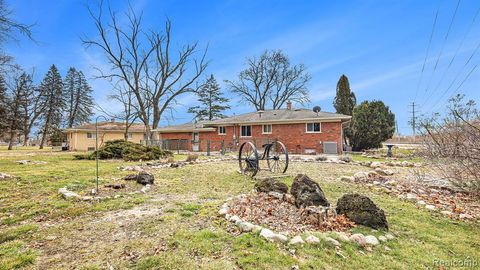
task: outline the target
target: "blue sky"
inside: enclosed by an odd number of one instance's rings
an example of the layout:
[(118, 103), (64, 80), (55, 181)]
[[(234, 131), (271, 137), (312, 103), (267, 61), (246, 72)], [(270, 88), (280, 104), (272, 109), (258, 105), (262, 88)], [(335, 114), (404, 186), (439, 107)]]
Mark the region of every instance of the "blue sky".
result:
[[(232, 100), (232, 108), (227, 114), (252, 111), (250, 106), (238, 103), (238, 97), (230, 95), (223, 81), (235, 79), (244, 66), (245, 58), (258, 55), (266, 49), (280, 49), (290, 56), (292, 63), (304, 63), (312, 77), (309, 86), (312, 103), (304, 107), (321, 106), (324, 111), (333, 111), (332, 103), (337, 81), (341, 74), (347, 74), (358, 101), (378, 99), (383, 100), (395, 113), (401, 133), (409, 135), (408, 119), (409, 103), (415, 100), (419, 104), (421, 113), (441, 112), (448, 97), (456, 92), (459, 85), (480, 60), (480, 50), (474, 54), (476, 48), (480, 43), (480, 14), (472, 26), (472, 21), (480, 6), (480, 1), (461, 0), (447, 39), (446, 35), (458, 0), (428, 1), (392, 1), (256, 1), (252, 0), (222, 1), (205, 1), (141, 0), (131, 2), (135, 10), (143, 12), (145, 28), (161, 29), (167, 15), (172, 21), (172, 38), (177, 45), (198, 41), (201, 47), (209, 46), (208, 57), (211, 62), (205, 75), (214, 74), (224, 90)], [(19, 64), (28, 70), (35, 68), (36, 81), (41, 80), (51, 64), (55, 64), (64, 75), (71, 65), (86, 73), (94, 90), (94, 96), (99, 104), (113, 110), (118, 106), (108, 101), (106, 96), (111, 93), (109, 83), (92, 77), (96, 74), (93, 67), (108, 68), (102, 53), (92, 49), (85, 49), (80, 40), (82, 36), (95, 37), (96, 33), (86, 8), (88, 2), (84, 0), (35, 1), (9, 0), (8, 4), (14, 9), (16, 19), (26, 23), (35, 23), (34, 32), (37, 43), (22, 39), (17, 43), (7, 44), (7, 52), (14, 56)], [(180, 98), (181, 105), (176, 108), (175, 120), (163, 119), (163, 125), (190, 121), (193, 116), (186, 113), (188, 107), (195, 104), (196, 98), (191, 94)], [(470, 99), (480, 101), (478, 66), (458, 90)], [(124, 12), (127, 6), (125, 1), (110, 1), (114, 10)], [(437, 22), (427, 59), (426, 55), (435, 15), (438, 9)], [(458, 78), (450, 89), (442, 96), (456, 76)], [(447, 67), (454, 56), (453, 64)], [(465, 65), (473, 53), (474, 57)], [(421, 72), (425, 60), (425, 70)]]

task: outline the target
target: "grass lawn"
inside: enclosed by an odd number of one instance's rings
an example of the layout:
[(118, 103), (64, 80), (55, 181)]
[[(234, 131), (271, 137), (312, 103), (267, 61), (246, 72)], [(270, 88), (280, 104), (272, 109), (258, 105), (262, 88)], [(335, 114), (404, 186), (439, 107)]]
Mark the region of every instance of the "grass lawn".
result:
[[(331, 202), (335, 203), (340, 196), (348, 192), (356, 192), (368, 195), (386, 212), (392, 233), (397, 237), (386, 244), (391, 250), (387, 252), (382, 244), (370, 252), (352, 243), (343, 243), (341, 249), (346, 258), (336, 255), (334, 248), (325, 242), (315, 246), (294, 247), (268, 242), (255, 233), (240, 234), (236, 228), (216, 214), (226, 198), (252, 191), (254, 182), (236, 173), (238, 163), (234, 161), (199, 164), (176, 168), (167, 168), (154, 171), (156, 184), (149, 193), (130, 195), (129, 191), (141, 189), (136, 183), (126, 182), (126, 191), (117, 192), (117, 198), (96, 202), (77, 202), (64, 200), (57, 193), (58, 188), (65, 187), (76, 192), (87, 194), (94, 186), (95, 161), (83, 160), (74, 160), (71, 153), (18, 150), (11, 152), (0, 150), (0, 172), (16, 175), (19, 179), (0, 180), (0, 269), (107, 269), (111, 266), (115, 269), (288, 269), (297, 264), (302, 269), (399, 269), (440, 268), (433, 265), (434, 260), (462, 260), (470, 258), (480, 261), (480, 228), (479, 224), (453, 221), (442, 216), (418, 209), (411, 203), (401, 201), (380, 192), (369, 191), (363, 186), (336, 181), (340, 175), (351, 175), (362, 168), (358, 166), (323, 163), (292, 163), (288, 173), (292, 176), (282, 180), (290, 185), (295, 174), (302, 172), (319, 182)], [(120, 178), (129, 173), (118, 170), (118, 166), (139, 164), (134, 162), (112, 161), (100, 161), (101, 184), (118, 182), (125, 183)], [(14, 162), (21, 159), (44, 161), (48, 164), (20, 165)], [(378, 235), (385, 233), (360, 226), (352, 231)], [(185, 155), (174, 158), (184, 159)]]

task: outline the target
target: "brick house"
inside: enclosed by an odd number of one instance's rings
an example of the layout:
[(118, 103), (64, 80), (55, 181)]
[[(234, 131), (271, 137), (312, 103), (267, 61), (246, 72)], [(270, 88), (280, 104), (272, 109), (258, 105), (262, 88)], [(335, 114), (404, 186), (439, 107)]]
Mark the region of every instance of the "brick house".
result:
[(168, 141), (172, 144), (181, 144), (184, 150), (195, 151), (207, 151), (208, 144), (211, 151), (220, 151), (222, 147), (234, 149), (245, 141), (253, 141), (259, 149), (265, 143), (275, 140), (279, 140), (283, 142), (290, 153), (307, 154), (325, 153), (332, 154), (342, 154), (343, 123), (350, 121), (351, 116), (326, 112), (316, 112), (306, 109), (292, 109), (288, 105), (286, 109), (259, 111), (206, 122), (190, 123), (159, 128), (154, 130), (161, 141)]

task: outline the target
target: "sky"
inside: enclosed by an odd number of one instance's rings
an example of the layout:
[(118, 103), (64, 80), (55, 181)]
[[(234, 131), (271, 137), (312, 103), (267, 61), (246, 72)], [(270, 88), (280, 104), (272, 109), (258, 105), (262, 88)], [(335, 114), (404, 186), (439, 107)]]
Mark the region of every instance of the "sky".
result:
[[(295, 104), (296, 107), (312, 108), (317, 104), (325, 111), (335, 111), (332, 104), (338, 79), (343, 73), (347, 76), (359, 103), (365, 100), (382, 100), (395, 114), (400, 134), (412, 134), (408, 121), (411, 116), (409, 104), (415, 102), (420, 115), (443, 111), (449, 96), (459, 93), (465, 94), (467, 98), (479, 102), (480, 67), (476, 68), (480, 61), (480, 2), (475, 0), (416, 0), (300, 1), (273, 0), (267, 1), (243, 0), (217, 1), (131, 0), (131, 5), (136, 12), (143, 12), (143, 21), (145, 30), (153, 29), (162, 30), (167, 16), (172, 22), (172, 41), (177, 46), (198, 42), (200, 49), (208, 47), (207, 59), (211, 61), (202, 79), (213, 73), (227, 97), (231, 98), (232, 108), (225, 113), (229, 115), (250, 112), (254, 108), (246, 104), (242, 104), (237, 96), (232, 95), (224, 81), (236, 79), (240, 71), (245, 68), (245, 62), (248, 57), (259, 56), (264, 50), (281, 50), (290, 57), (292, 64), (304, 64), (312, 78), (308, 85), (311, 102), (303, 106)], [(41, 1), (35, 0), (7, 0), (15, 19), (26, 24), (33, 24), (34, 42), (24, 38), (6, 45), (6, 51), (27, 71), (35, 70), (35, 80), (39, 82), (52, 64), (56, 65), (64, 77), (69, 67), (75, 67), (85, 73), (94, 91), (94, 98), (101, 106), (111, 111), (119, 110), (120, 106), (106, 98), (112, 91), (110, 84), (102, 79), (94, 79), (98, 74), (97, 67), (106, 71), (110, 68), (103, 54), (94, 48), (86, 48), (81, 42), (81, 37), (96, 38), (98, 34), (87, 10), (88, 4), (95, 9), (96, 1), (75, 0)], [(187, 113), (188, 107), (197, 105), (195, 94), (188, 94), (180, 97), (173, 120), (169, 117), (162, 119), (161, 125), (177, 124), (192, 121), (193, 115)], [(111, 0), (110, 5), (120, 18), (128, 8), (128, 2)]]

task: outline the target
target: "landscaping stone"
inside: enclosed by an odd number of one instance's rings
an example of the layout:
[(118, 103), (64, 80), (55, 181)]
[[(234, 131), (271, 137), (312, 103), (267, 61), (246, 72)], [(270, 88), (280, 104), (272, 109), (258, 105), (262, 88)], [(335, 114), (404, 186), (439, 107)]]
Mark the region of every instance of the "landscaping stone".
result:
[(270, 241), (275, 242), (284, 242), (288, 241), (288, 239), (285, 235), (279, 234), (277, 234), (270, 230), (265, 228), (263, 228), (260, 233), (260, 237), (261, 236)]
[(271, 191), (272, 192), (268, 192), (268, 195), (272, 197), (277, 198), (279, 200), (283, 200), (283, 198), (284, 194), (282, 193)]
[(219, 215), (223, 215), (222, 216), (227, 214), (229, 209), (227, 208), (222, 208), (218, 211)]
[(371, 227), (375, 229), (382, 228), (388, 229), (388, 223), (386, 219), (384, 211), (377, 207), (370, 198), (359, 194), (345, 194), (338, 200), (336, 210), (337, 214), (341, 215), (342, 214), (346, 215), (349, 219), (355, 222), (355, 223)]
[(385, 176), (389, 176), (394, 174), (393, 171), (389, 170), (385, 170), (380, 168), (376, 168), (375, 171), (377, 173), (380, 175)]
[(255, 225), (249, 222), (240, 222), (238, 225), (238, 226), (241, 230), (243, 232), (249, 232), (255, 229)]
[(307, 243), (312, 244), (318, 244), (320, 241), (318, 237), (311, 235), (309, 235), (305, 240)]
[(263, 192), (267, 193), (272, 192), (283, 193), (287, 193), (288, 191), (288, 186), (285, 184), (276, 180), (273, 178), (267, 178), (259, 180), (256, 184), (254, 188), (259, 192)]
[(339, 242), (336, 240), (330, 237), (325, 237), (325, 239), (324, 237), (325, 241), (331, 244), (336, 247), (340, 247), (341, 246), (340, 242)]
[(125, 188), (125, 184), (122, 184), (116, 183), (114, 184), (108, 184), (104, 185), (105, 187), (115, 189), (121, 189)]
[(382, 242), (387, 242), (388, 239), (384, 236), (379, 236), (378, 239), (379, 240)]
[(365, 172), (361, 171), (356, 173), (355, 173), (353, 177), (354, 177), (355, 181), (361, 181), (359, 182), (366, 181), (368, 178), (368, 174)]
[(360, 233), (355, 233), (357, 234), (354, 234), (350, 236), (350, 240), (358, 244), (358, 245), (365, 246), (366, 244), (366, 240), (364, 235)]
[(379, 240), (374, 236), (372, 235), (367, 235), (369, 236), (365, 236), (365, 241), (367, 245), (370, 245), (375, 246), (380, 244)]
[(292, 185), (290, 192), (295, 198), (295, 205), (298, 207), (315, 206), (319, 205), (324, 206), (329, 206), (330, 204), (324, 195), (323, 191), (317, 183), (310, 179), (307, 175), (303, 174), (298, 174), (295, 178)]
[(376, 168), (381, 167), (382, 164), (379, 162), (372, 162), (370, 165), (371, 168)]
[(389, 240), (393, 240), (395, 237), (391, 234), (385, 234), (385, 237)]
[(411, 201), (416, 201), (417, 199), (417, 195), (412, 193), (407, 193), (405, 197), (406, 200)]
[(7, 174), (3, 173), (0, 172), (0, 179), (5, 179), (12, 178), (12, 176)]
[(140, 192), (142, 193), (146, 193), (151, 189), (151, 185), (150, 184), (146, 184), (145, 186), (141, 188)]
[(340, 179), (342, 181), (352, 182), (356, 180), (355, 179), (353, 176), (341, 176)]
[(124, 177), (123, 179), (129, 181), (135, 181), (140, 184), (145, 185), (150, 184), (148, 185), (153, 185), (154, 183), (154, 175), (147, 172), (140, 172), (137, 174), (131, 174)]
[(290, 240), (289, 244), (294, 245), (301, 245), (305, 243), (305, 242), (302, 238), (301, 236), (296, 236)]
[(65, 199), (80, 198), (80, 197), (77, 193), (67, 190), (67, 189), (65, 186), (64, 188), (60, 188), (58, 191)]
[(426, 205), (425, 208), (431, 211), (433, 211), (437, 208), (433, 205)]
[(350, 238), (348, 236), (345, 232), (334, 232), (336, 238), (341, 241), (344, 242), (350, 242)]
[(230, 216), (229, 221), (236, 223), (241, 221), (241, 220), (238, 216), (234, 215), (232, 216)]
[(422, 200), (418, 201), (417, 200), (417, 205), (421, 206), (425, 206), (426, 204), (426, 202)]

